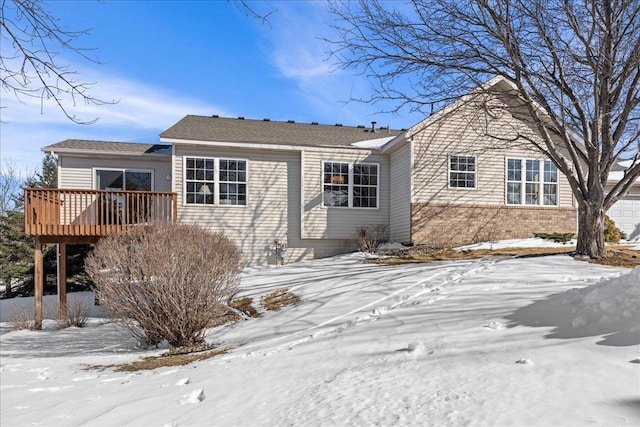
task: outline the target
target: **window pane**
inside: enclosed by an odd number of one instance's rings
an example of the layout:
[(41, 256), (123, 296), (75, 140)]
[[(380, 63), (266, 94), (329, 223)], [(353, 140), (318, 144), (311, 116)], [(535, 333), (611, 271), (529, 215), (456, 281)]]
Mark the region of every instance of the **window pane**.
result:
[(507, 180), (512, 181), (521, 181), (522, 177), (521, 170), (521, 159), (508, 159), (507, 164)]
[(123, 190), (123, 171), (96, 170), (96, 174), (97, 188), (103, 190)]
[(126, 190), (137, 191), (151, 191), (152, 183), (151, 172), (133, 172), (125, 171)]
[(507, 204), (522, 204), (521, 193), (521, 183), (507, 183)]
[(324, 187), (323, 198), (324, 206), (348, 206), (348, 187), (344, 186), (328, 186), (328, 185)]
[(531, 182), (539, 182), (539, 174), (540, 164), (539, 160), (526, 160), (526, 181)]
[(557, 184), (544, 184), (544, 196), (543, 201), (544, 205), (549, 205), (554, 206), (558, 204), (557, 201)]
[(546, 160), (544, 163), (544, 182), (550, 183), (554, 183), (558, 181), (557, 167), (550, 160)]
[(525, 204), (530, 205), (534, 205), (538, 204), (538, 192), (539, 188), (538, 184), (530, 183), (526, 183), (525, 186)]

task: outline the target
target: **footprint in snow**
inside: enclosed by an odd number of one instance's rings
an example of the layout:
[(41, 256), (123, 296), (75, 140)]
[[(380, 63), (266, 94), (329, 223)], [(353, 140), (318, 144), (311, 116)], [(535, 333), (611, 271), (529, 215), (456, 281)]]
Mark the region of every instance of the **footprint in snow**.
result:
[(188, 378), (183, 378), (179, 380), (176, 383), (177, 386), (181, 386), (186, 385), (190, 383), (190, 379)]
[(417, 356), (425, 354), (426, 350), (424, 344), (421, 342), (410, 342), (407, 347), (396, 350), (398, 352), (405, 352), (409, 355), (413, 356)]
[(500, 322), (495, 321), (488, 324), (483, 327), (493, 330), (501, 330), (505, 328), (505, 325)]
[(204, 390), (202, 389), (197, 389), (192, 392), (184, 396), (180, 399), (178, 403), (182, 405), (182, 404), (199, 403), (205, 400)]
[(531, 365), (534, 363), (529, 359), (520, 359), (515, 362), (517, 364)]
[(638, 358), (631, 360), (630, 363), (633, 363), (640, 364), (640, 358)]

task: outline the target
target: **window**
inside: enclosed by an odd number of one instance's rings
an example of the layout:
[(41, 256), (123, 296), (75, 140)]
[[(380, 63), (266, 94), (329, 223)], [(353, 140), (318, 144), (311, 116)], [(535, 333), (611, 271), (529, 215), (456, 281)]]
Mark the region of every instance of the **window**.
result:
[(350, 182), (349, 177), (349, 163), (324, 162), (324, 194), (323, 196), (324, 206), (339, 206), (348, 207), (349, 191)]
[(475, 156), (451, 155), (449, 158), (449, 188), (476, 188), (476, 160)]
[(377, 199), (378, 169), (377, 165), (371, 164), (355, 164), (353, 168), (353, 207), (362, 207), (373, 208), (377, 207)]
[(247, 205), (247, 160), (186, 157), (184, 162), (185, 180), (185, 204), (208, 205)]
[(558, 174), (557, 167), (549, 160), (521, 159), (507, 158), (506, 203), (512, 205), (533, 205), (558, 206)]
[(118, 169), (95, 169), (95, 188), (103, 190), (118, 190), (141, 191), (152, 191), (152, 184), (153, 180), (151, 171)]
[(378, 208), (378, 164), (331, 162), (323, 162), (323, 206), (328, 207)]

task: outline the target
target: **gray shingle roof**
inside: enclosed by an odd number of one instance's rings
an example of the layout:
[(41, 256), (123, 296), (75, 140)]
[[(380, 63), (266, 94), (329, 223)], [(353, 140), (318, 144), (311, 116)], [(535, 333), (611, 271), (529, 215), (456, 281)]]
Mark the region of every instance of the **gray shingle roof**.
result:
[(141, 155), (145, 154), (160, 155), (171, 155), (171, 145), (161, 144), (133, 143), (87, 140), (68, 139), (42, 148), (43, 152), (90, 152), (94, 153), (99, 152), (107, 154), (118, 154)]
[(402, 132), (396, 130), (378, 129), (373, 133), (369, 127), (354, 127), (350, 126), (313, 124), (264, 120), (257, 120), (238, 118), (222, 118), (215, 116), (203, 116), (187, 115), (172, 127), (162, 133), (160, 137), (166, 140), (186, 140), (251, 143), (311, 146), (349, 146), (355, 142), (395, 136)]

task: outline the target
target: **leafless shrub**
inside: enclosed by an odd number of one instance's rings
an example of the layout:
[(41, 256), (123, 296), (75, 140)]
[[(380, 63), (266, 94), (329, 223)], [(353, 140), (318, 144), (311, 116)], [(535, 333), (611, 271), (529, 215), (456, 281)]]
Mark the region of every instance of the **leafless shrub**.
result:
[(32, 312), (25, 307), (14, 307), (11, 311), (8, 318), (9, 323), (11, 330), (33, 330), (35, 326), (34, 318)]
[(295, 304), (300, 300), (298, 296), (290, 292), (288, 288), (280, 288), (261, 298), (261, 302), (264, 307), (268, 310), (273, 311), (279, 311), (283, 307)]
[(389, 229), (386, 224), (370, 224), (359, 226), (356, 230), (354, 238), (361, 252), (373, 252), (380, 244), (388, 241)]
[(67, 305), (66, 313), (58, 313), (55, 318), (56, 325), (60, 330), (68, 327), (85, 327), (89, 318), (90, 308), (89, 304), (81, 300), (76, 300)]
[(96, 285), (102, 304), (111, 317), (129, 329), (133, 336), (148, 345), (156, 345), (164, 340), (174, 346), (194, 346), (204, 342), (205, 329), (215, 316), (214, 307), (224, 303), (236, 290), (241, 269), (241, 251), (230, 239), (219, 233), (209, 233), (196, 226), (187, 225), (157, 224), (150, 227), (142, 227), (127, 234), (109, 236), (100, 241), (86, 261), (87, 272)]

